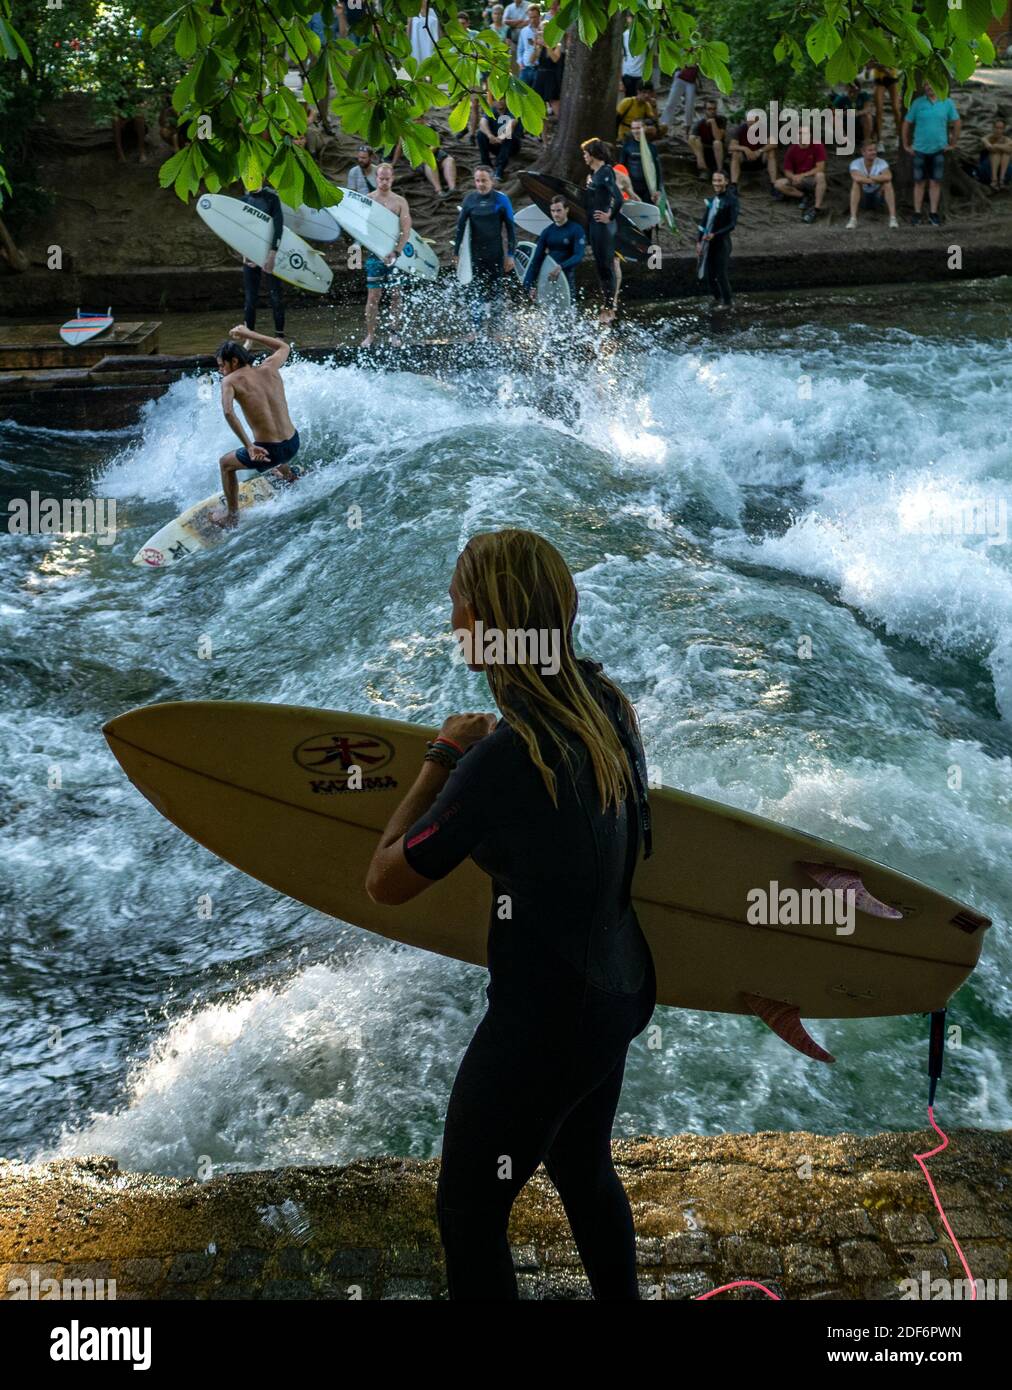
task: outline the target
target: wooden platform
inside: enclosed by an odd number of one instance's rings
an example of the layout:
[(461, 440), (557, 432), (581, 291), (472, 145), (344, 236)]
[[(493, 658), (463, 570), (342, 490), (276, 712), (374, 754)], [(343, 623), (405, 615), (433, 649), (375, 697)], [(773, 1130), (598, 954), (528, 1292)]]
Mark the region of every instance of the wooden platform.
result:
[(160, 322), (121, 322), (117, 321), (105, 332), (79, 345), (67, 345), (59, 336), (59, 325), (47, 324), (10, 325), (0, 327), (0, 371), (33, 369), (93, 367), (110, 354), (135, 356), (158, 353)]

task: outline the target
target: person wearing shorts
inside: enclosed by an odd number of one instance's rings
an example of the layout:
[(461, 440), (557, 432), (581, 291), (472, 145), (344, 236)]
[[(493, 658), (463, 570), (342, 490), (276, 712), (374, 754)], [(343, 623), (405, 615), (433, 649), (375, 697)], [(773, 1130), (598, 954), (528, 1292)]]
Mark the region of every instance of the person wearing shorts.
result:
[(875, 100), (876, 133), (879, 141), (884, 141), (884, 107), (886, 94), (888, 92), (897, 132), (901, 131), (902, 117), (898, 74), (895, 69), (876, 65), (872, 70)]
[(878, 156), (876, 142), (870, 138), (863, 144), (860, 156), (852, 161), (849, 168), (852, 184), (850, 196), (850, 217), (847, 226), (848, 230), (856, 228), (858, 211), (874, 211), (888, 209), (890, 228), (897, 228), (896, 203), (891, 171), (886, 160)]
[(798, 133), (798, 143), (789, 146), (784, 158), (782, 176), (775, 181), (775, 188), (786, 198), (801, 199), (802, 219), (808, 223), (814, 222), (822, 206), (827, 186), (825, 170), (827, 155), (824, 143), (813, 141), (811, 130), (803, 126)]
[(242, 446), (235, 450), (235, 457), (243, 469), (252, 469), (259, 473), (288, 464), (298, 452), (300, 447), (300, 437), (297, 429), (289, 439), (279, 442), (254, 440), (252, 448), (266, 450), (268, 459), (256, 459), (251, 457), (247, 447)]
[(913, 198), (914, 206), (913, 225), (921, 224), (925, 187), (927, 182), (929, 194), (929, 221), (932, 226), (940, 226), (939, 208), (946, 153), (957, 148), (961, 129), (959, 112), (951, 98), (939, 99), (930, 82), (924, 81), (922, 94), (913, 100), (902, 126), (902, 147), (913, 159)]

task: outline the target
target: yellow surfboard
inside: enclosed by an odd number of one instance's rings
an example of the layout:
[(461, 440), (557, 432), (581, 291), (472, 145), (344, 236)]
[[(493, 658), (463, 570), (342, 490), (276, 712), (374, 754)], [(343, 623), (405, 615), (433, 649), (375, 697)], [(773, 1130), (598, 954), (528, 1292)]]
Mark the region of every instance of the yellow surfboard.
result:
[[(964, 905), (907, 877), (840, 847), (736, 809), (668, 788), (651, 792), (655, 853), (638, 868), (634, 884), (635, 907), (655, 958), (659, 1004), (736, 1013), (757, 1012), (749, 997), (781, 1002), (808, 1018), (899, 1015), (940, 1009), (975, 967), (989, 921)], [(418, 772), (431, 729), (354, 713), (259, 703), (194, 701), (141, 707), (112, 720), (103, 732), (129, 778), (164, 816), (223, 859), (294, 899), (385, 937), (475, 964), (484, 965), (491, 881), (469, 861), (403, 907), (373, 904), (362, 886), (379, 834)], [(860, 882), (852, 934), (841, 934), (832, 921), (817, 925), (748, 922), (750, 893), (812, 890), (832, 882)]]

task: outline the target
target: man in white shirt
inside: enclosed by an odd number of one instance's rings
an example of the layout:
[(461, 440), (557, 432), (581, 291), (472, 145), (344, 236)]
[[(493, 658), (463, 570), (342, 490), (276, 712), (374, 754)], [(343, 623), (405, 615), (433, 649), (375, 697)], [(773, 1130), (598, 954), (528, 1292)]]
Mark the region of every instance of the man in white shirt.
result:
[(621, 77), (626, 98), (637, 96), (640, 86), (647, 54), (645, 50), (637, 55), (632, 55), (630, 47), (630, 36), (633, 19), (632, 15), (628, 15), (626, 23), (626, 27), (623, 33), (623, 59), (621, 69)]
[(878, 155), (876, 141), (867, 141), (862, 145), (861, 156), (853, 160), (850, 165), (851, 186), (850, 205), (850, 219), (846, 225), (848, 229), (856, 228), (858, 210), (879, 210), (884, 206), (889, 210), (889, 228), (899, 228), (896, 213), (896, 203), (891, 171), (887, 162)]
[(527, 24), (528, 0), (515, 1), (507, 4), (503, 13), (503, 24), (508, 28), (508, 40), (515, 53), (520, 32)]

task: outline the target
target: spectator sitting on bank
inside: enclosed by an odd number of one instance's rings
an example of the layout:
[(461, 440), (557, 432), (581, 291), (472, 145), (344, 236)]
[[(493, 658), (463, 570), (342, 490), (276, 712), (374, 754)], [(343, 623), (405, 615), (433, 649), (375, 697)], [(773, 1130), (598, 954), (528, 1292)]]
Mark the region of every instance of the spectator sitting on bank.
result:
[(493, 112), (491, 117), (483, 114), (480, 120), (476, 138), (482, 163), (494, 168), (494, 180), (497, 184), (503, 180), (510, 158), (520, 150), (523, 133), (520, 121), (510, 114), (504, 97), (492, 102)]
[(347, 176), (346, 187), (365, 196), (369, 196), (377, 188), (377, 182), (375, 174), (374, 153), (371, 147), (367, 144), (361, 144), (356, 153), (356, 164), (352, 166)]
[(822, 207), (827, 185), (825, 169), (827, 156), (825, 146), (820, 142), (813, 142), (810, 128), (802, 127), (799, 132), (799, 142), (789, 146), (784, 158), (782, 176), (776, 180), (775, 188), (785, 197), (801, 199), (802, 219), (807, 223), (813, 223)]
[(638, 120), (643, 121), (650, 139), (656, 139), (665, 134), (667, 127), (660, 121), (655, 93), (652, 82), (642, 81), (636, 96), (622, 98), (617, 104), (617, 138), (620, 143), (630, 135), (633, 121)]
[(726, 118), (718, 113), (718, 106), (715, 100), (707, 99), (704, 106), (704, 115), (696, 124), (688, 140), (696, 159), (698, 178), (702, 181), (710, 180), (710, 171), (723, 172), (726, 135)]
[(771, 188), (775, 185), (777, 177), (776, 152), (777, 147), (774, 142), (764, 142), (761, 137), (761, 112), (751, 111), (731, 137), (728, 146), (730, 154), (730, 185), (737, 187), (742, 173), (748, 171), (758, 171), (765, 167), (769, 176)]
[(632, 55), (630, 47), (630, 37), (634, 17), (630, 12), (626, 17), (626, 25), (623, 35), (623, 57), (621, 67), (621, 78), (625, 98), (636, 96), (640, 88), (647, 50), (637, 55)]
[(861, 145), (873, 138), (875, 121), (873, 103), (871, 94), (862, 88), (859, 82), (854, 81), (847, 84), (843, 91), (835, 91), (829, 101), (833, 110), (854, 111), (857, 129), (856, 133), (860, 138)]
[(1012, 137), (1008, 136), (1005, 119), (996, 116), (991, 133), (984, 137), (981, 157), (977, 172), (977, 176), (980, 181), (989, 184), (993, 191), (998, 191), (1012, 183)]
[(313, 104), (306, 104), (304, 108), (307, 121), (307, 128), (305, 133), (306, 147), (313, 156), (318, 155), (325, 145), (328, 137), (320, 122), (318, 109)]
[(884, 206), (889, 211), (889, 228), (898, 228), (895, 193), (892, 181), (892, 173), (886, 160), (878, 155), (876, 140), (868, 139), (863, 144), (860, 156), (852, 161), (849, 168), (852, 183), (850, 195), (850, 217), (847, 226), (848, 230), (856, 228), (858, 211), (881, 210)]
[[(644, 202), (657, 202), (660, 192), (652, 194), (646, 179), (642, 156), (641, 137), (646, 129), (642, 120), (637, 119), (632, 122), (631, 132), (621, 146), (619, 153), (620, 160), (628, 172), (634, 198)], [(661, 167), (657, 149), (649, 139), (648, 134), (647, 147), (654, 161), (654, 167), (658, 172)]]
[[(436, 167), (430, 167), (426, 162), (419, 166), (439, 199), (443, 200), (449, 198), (456, 189), (457, 172), (455, 158), (443, 149), (442, 145), (437, 145), (433, 151)], [(443, 188), (440, 179), (441, 173), (447, 188)]]
[(924, 81), (922, 94), (912, 102), (902, 126), (902, 141), (904, 150), (913, 157), (913, 225), (921, 224), (925, 185), (927, 181), (929, 192), (929, 221), (932, 226), (940, 227), (939, 208), (946, 153), (957, 148), (961, 129), (961, 122), (957, 108), (951, 98), (939, 99), (929, 81)]

